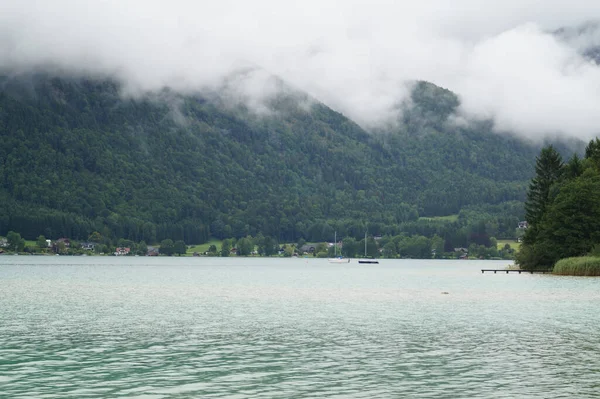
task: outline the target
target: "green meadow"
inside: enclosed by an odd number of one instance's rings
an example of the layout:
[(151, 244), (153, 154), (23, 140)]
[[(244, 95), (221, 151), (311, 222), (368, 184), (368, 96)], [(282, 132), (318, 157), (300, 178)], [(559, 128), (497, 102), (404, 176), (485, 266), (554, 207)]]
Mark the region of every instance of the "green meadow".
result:
[(498, 240), (497, 243), (497, 247), (499, 250), (504, 248), (506, 244), (509, 244), (510, 247), (516, 251), (519, 250), (520, 244), (521, 243), (514, 241), (516, 240)]
[(188, 247), (186, 254), (187, 255), (192, 255), (196, 252), (202, 254), (208, 251), (208, 250), (211, 245), (215, 245), (217, 248), (217, 250), (220, 250), (222, 245), (222, 240), (212, 239), (209, 242), (193, 246)]

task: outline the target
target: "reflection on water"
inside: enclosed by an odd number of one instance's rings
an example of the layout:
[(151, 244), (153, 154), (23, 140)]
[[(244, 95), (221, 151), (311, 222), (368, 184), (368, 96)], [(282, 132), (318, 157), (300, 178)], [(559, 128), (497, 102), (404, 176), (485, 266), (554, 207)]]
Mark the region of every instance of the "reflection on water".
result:
[(505, 267), (507, 262), (447, 261), (383, 261), (378, 265), (332, 265), (321, 259), (197, 259), (0, 257), (0, 397), (17, 398), (186, 398), (224, 397), (303, 398), (325, 397), (340, 398), (517, 398), (600, 397), (600, 279), (509, 274), (480, 274), (479, 268)]

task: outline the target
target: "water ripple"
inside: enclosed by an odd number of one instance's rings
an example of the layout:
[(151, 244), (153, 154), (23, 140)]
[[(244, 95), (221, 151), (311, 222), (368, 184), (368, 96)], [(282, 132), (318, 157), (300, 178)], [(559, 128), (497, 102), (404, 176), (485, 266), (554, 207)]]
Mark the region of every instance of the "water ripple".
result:
[(33, 265), (2, 265), (0, 278), (4, 283), (0, 298), (0, 397), (15, 398), (370, 398), (600, 398), (600, 305), (597, 279), (540, 278), (536, 276), (483, 276), (454, 263), (440, 271), (438, 262), (426, 267), (398, 262), (399, 267), (351, 268), (342, 273), (329, 266), (252, 264), (240, 270), (180, 265), (169, 259), (170, 265), (114, 266), (100, 264), (75, 270), (70, 264), (43, 268)]

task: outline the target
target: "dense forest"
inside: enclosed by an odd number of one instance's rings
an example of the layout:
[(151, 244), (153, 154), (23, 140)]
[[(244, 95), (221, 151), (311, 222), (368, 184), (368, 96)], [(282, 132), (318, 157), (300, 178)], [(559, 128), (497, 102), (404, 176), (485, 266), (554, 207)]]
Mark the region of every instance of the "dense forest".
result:
[[(240, 103), (231, 104), (217, 93), (179, 94), (167, 90), (135, 97), (124, 96), (119, 83), (109, 80), (38, 75), (0, 78), (0, 236), (14, 230), (30, 240), (37, 237), (85, 239), (95, 230), (104, 236), (153, 243), (169, 239), (201, 244), (211, 238), (238, 238), (260, 234), (284, 242), (333, 240), (333, 234), (360, 239), (367, 229), (370, 234), (391, 235), (402, 233), (452, 237), (448, 245), (467, 246), (472, 235), (511, 238), (522, 214), (528, 180), (534, 175), (534, 157), (540, 148), (510, 135), (494, 133), (490, 120), (458, 124), (448, 120), (460, 104), (456, 94), (423, 81), (415, 84), (410, 101), (398, 105), (398, 122), (384, 131), (368, 132), (343, 115), (277, 81), (279, 91), (264, 104), (268, 112), (257, 113)], [(460, 215), (442, 224), (436, 216)]]
[(585, 150), (585, 155), (583, 159), (575, 154), (567, 163), (563, 162), (563, 157), (551, 146), (543, 148), (536, 160), (536, 175), (532, 180), (528, 191), (526, 205), (526, 218), (531, 223), (523, 238), (523, 244), (516, 259), (522, 268), (528, 270), (543, 270), (552, 269), (556, 262), (564, 258), (600, 254), (600, 140), (597, 138), (589, 143)]

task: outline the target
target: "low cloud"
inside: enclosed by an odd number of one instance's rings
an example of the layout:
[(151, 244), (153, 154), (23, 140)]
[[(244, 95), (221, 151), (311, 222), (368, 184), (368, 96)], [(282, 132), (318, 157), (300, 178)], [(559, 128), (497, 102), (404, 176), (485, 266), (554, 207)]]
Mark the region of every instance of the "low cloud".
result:
[[(21, 0), (0, 6), (0, 68), (13, 72), (52, 67), (60, 70), (113, 76), (123, 81), (128, 92), (155, 90), (168, 86), (178, 91), (216, 90), (227, 85), (233, 96), (259, 109), (262, 99), (274, 90), (273, 82), (266, 74), (277, 76), (366, 126), (375, 126), (393, 119), (398, 104), (409, 94), (410, 82), (418, 79), (427, 80), (456, 92), (462, 99), (462, 115), (494, 118), (499, 129), (513, 131), (533, 139), (556, 134), (586, 139), (596, 135), (600, 124), (600, 67), (584, 55), (589, 48), (600, 45), (600, 29), (590, 22), (600, 18), (600, 3), (578, 0), (507, 0), (497, 4), (472, 0), (370, 1), (309, 0), (291, 3), (261, 0), (250, 2), (223, 0), (219, 2), (135, 0), (57, 0), (53, 1)], [(266, 71), (232, 79), (236, 72), (248, 66)]]

